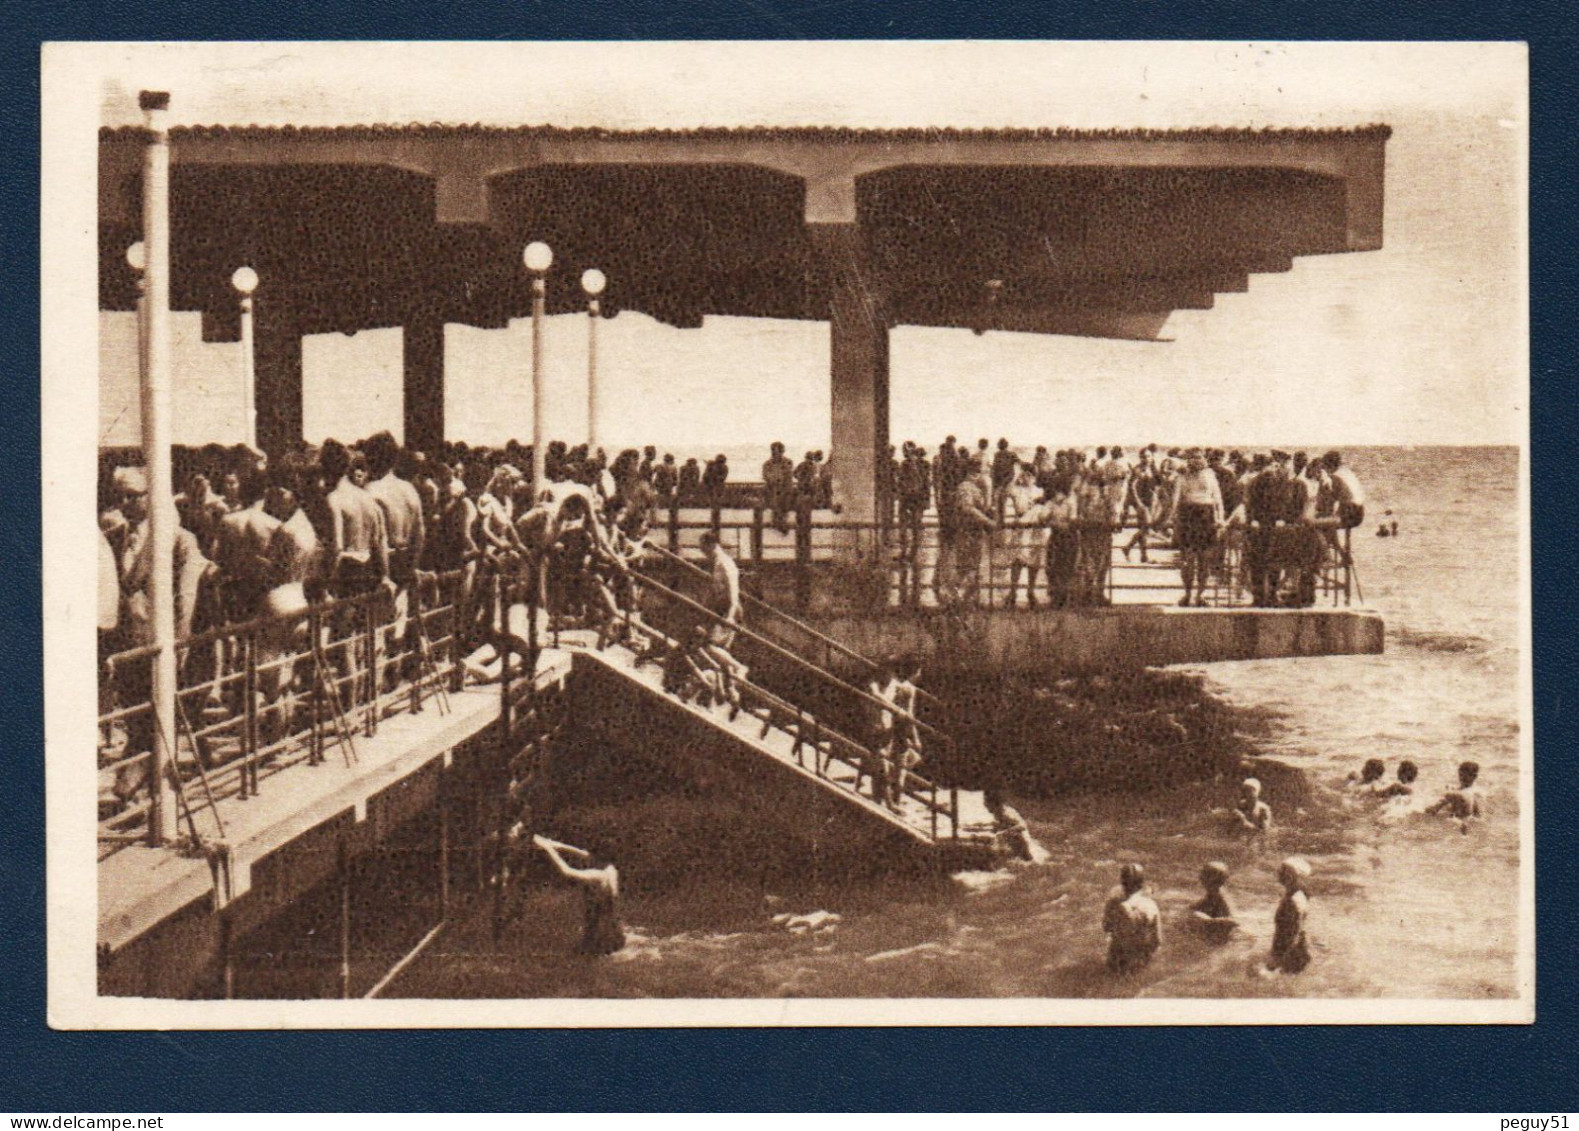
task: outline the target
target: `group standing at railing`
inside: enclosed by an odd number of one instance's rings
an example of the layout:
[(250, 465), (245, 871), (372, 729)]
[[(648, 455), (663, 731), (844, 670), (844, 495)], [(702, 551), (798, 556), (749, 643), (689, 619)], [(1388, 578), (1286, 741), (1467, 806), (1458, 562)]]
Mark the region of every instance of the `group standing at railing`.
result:
[(1155, 544), (1177, 549), (1184, 606), (1203, 606), (1212, 581), (1248, 591), (1253, 605), (1307, 607), (1315, 603), (1318, 573), (1329, 561), (1346, 570), (1351, 565), (1345, 534), (1364, 521), (1364, 488), (1336, 450), (1313, 459), (1279, 450), (1251, 455), (1199, 448), (1160, 450), (1153, 443), (1128, 460), (1122, 447), (1050, 451), (1042, 446), (1026, 461), (1002, 438), (993, 452), (984, 438), (973, 452), (949, 436), (933, 458), (909, 440), (888, 468), (889, 521), (895, 542), (901, 603), (921, 603), (927, 514), (936, 513), (936, 544), (930, 586), (939, 605), (978, 605), (985, 574), (990, 586), (994, 567), (1008, 566), (1009, 580), (1004, 605), (1014, 607), (1023, 573), (1028, 605), (1037, 605), (1037, 573), (1045, 570), (1047, 601), (1054, 607), (1106, 605), (1115, 534), (1134, 529), (1122, 552), (1127, 561), (1136, 550), (1144, 563)]
[[(502, 452), (451, 446), (434, 459), (404, 449), (386, 432), (349, 447), (335, 440), (298, 448), (273, 461), (246, 447), (176, 451), (185, 489), (174, 501), (180, 520), (174, 557), (181, 736), (162, 740), (201, 768), (243, 751), (274, 759), (272, 739), (299, 738), (334, 722), (348, 745), (359, 712), (371, 730), (383, 708), (407, 695), (420, 708), (422, 681), (438, 687), (500, 678), (507, 654), (533, 632), (517, 619), (527, 603), (548, 608), (556, 623), (597, 628), (599, 646), (627, 638), (643, 657), (662, 658), (672, 693), (738, 706), (747, 670), (729, 652), (743, 615), (738, 569), (714, 536), (702, 538), (710, 580), (691, 629), (668, 638), (642, 622), (633, 563), (653, 550), (643, 542), (654, 507), (662, 503), (651, 460), (629, 450), (606, 469), (599, 454), (552, 446), (541, 491)], [(149, 502), (142, 468), (105, 463), (101, 476), (100, 533), (101, 768), (107, 772), (100, 804), (114, 815), (147, 790), (145, 754), (154, 747), (156, 720), (148, 706), (153, 639), (148, 612)], [(884, 798), (895, 778), (881, 774)]]

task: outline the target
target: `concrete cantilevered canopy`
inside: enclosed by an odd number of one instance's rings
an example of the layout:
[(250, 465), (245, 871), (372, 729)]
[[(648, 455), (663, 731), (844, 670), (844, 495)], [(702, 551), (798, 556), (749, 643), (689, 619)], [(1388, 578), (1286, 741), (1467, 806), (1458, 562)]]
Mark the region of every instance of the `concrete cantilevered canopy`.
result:
[[(394, 326), (404, 327), (406, 437), (426, 449), (443, 439), (443, 323), (497, 326), (529, 312), (530, 290), (519, 259), (523, 242), (543, 238), (555, 249), (548, 310), (580, 310), (579, 272), (595, 264), (619, 282), (603, 302), (606, 313), (628, 308), (685, 327), (713, 314), (830, 321), (836, 491), (849, 519), (875, 517), (888, 441), (888, 329), (904, 323), (1154, 340), (1172, 310), (1210, 308), (1217, 293), (1245, 290), (1250, 274), (1288, 270), (1294, 257), (1381, 247), (1385, 125), (1348, 130), (1003, 131), (792, 129), (645, 131), (423, 125), (308, 129), (197, 127), (172, 130), (172, 305), (204, 312), (210, 335), (230, 334), (236, 306), (227, 282), (236, 264), (251, 263), (269, 283), (257, 296), (259, 436), (274, 450), (301, 438), (301, 335)], [(122, 253), (137, 236), (141, 131), (127, 127), (100, 134), (101, 306), (130, 310), (136, 290)]]

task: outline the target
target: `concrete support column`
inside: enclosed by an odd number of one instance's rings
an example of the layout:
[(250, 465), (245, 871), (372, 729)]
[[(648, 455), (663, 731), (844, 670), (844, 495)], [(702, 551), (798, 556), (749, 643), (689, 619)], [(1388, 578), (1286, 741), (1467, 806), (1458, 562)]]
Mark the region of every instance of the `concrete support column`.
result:
[(409, 448), (435, 456), (445, 437), (444, 402), (444, 323), (439, 314), (421, 311), (409, 317), (403, 329), (404, 384), (403, 394), (404, 443)]
[(863, 236), (857, 223), (812, 223), (807, 225), (813, 244), (821, 254), (830, 307), (831, 451), (834, 473), (834, 499), (845, 522), (876, 523), (886, 512), (887, 477), (882, 472), (889, 444), (889, 351), (886, 295), (866, 259)]
[(257, 404), (257, 432), (259, 447), (276, 458), (303, 438), (303, 395), (302, 340), (298, 320), (287, 298), (271, 291), (256, 295), (254, 322), (255, 344), (255, 381)]

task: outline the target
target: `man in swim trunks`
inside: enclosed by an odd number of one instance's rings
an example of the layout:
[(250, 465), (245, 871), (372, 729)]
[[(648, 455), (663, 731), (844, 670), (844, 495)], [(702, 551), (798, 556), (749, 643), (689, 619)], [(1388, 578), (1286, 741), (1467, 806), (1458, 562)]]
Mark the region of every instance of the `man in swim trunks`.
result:
[(609, 864), (598, 867), (571, 865), (565, 858), (566, 853), (589, 865), (593, 862), (593, 855), (582, 849), (535, 834), (532, 839), (563, 877), (579, 886), (582, 892), (584, 904), (584, 927), (578, 950), (585, 955), (595, 957), (615, 953), (624, 947), (626, 938), (618, 917), (619, 875), (615, 865)]
[(268, 586), (264, 568), (268, 547), (280, 522), (269, 514), (264, 504), (264, 480), (254, 469), (245, 467), (239, 475), (238, 494), (239, 508), (220, 517), (215, 524), (213, 559), (219, 568), (224, 615), (232, 623), (246, 621), (260, 614)]
[(1143, 867), (1137, 863), (1128, 863), (1121, 868), (1120, 887), (1110, 897), (1104, 910), (1103, 929), (1110, 937), (1107, 965), (1110, 972), (1121, 975), (1136, 972), (1148, 965), (1161, 943), (1160, 912), (1155, 902), (1144, 893), (1145, 876)]
[(326, 440), (320, 453), (320, 465), (325, 483), (331, 485), (327, 498), (332, 520), (328, 566), (331, 590), (336, 597), (347, 598), (373, 591), (388, 582), (388, 542), (382, 511), (366, 490), (355, 485), (350, 476), (353, 461), (346, 448), (336, 440)]
[(712, 622), (710, 636), (714, 645), (726, 649), (732, 646), (736, 635), (735, 628), (742, 620), (743, 610), (738, 566), (721, 545), (715, 532), (707, 531), (702, 535), (700, 543), (711, 578), (706, 603), (707, 607), (721, 618), (721, 622)]
[(422, 499), (413, 485), (397, 475), (396, 469), (401, 457), (401, 448), (388, 431), (382, 431), (367, 440), (365, 450), (371, 478), (366, 491), (382, 511), (388, 543), (389, 577), (395, 588), (387, 622), (391, 624), (388, 646), (392, 654), (408, 651), (414, 642), (407, 639), (413, 580), (424, 550), (426, 533)]

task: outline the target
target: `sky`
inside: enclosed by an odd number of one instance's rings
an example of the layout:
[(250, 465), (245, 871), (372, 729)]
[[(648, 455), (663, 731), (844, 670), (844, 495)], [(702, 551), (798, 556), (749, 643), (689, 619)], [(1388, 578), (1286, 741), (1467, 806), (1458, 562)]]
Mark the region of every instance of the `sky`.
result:
[[(1525, 214), (1526, 54), (1519, 44), (1393, 44), (710, 43), (706, 44), (465, 44), (79, 45), (59, 62), (98, 76), (103, 123), (135, 122), (138, 88), (170, 89), (174, 124), (344, 124), (386, 122), (593, 125), (621, 128), (768, 125), (1015, 127), (1389, 126), (1383, 251), (1301, 259), (1288, 274), (1252, 276), (1248, 294), (1219, 295), (1214, 310), (1174, 313), (1161, 344), (901, 327), (891, 335), (892, 436), (935, 442), (944, 434), (1007, 436), (1019, 443), (1191, 442), (1338, 444), (1521, 443), (1527, 431)], [(601, 436), (611, 443), (756, 444), (783, 437), (792, 447), (827, 446), (827, 327), (821, 324), (711, 318), (701, 330), (677, 330), (628, 312), (600, 328)], [(452, 327), (448, 336), (451, 434), (476, 441), (530, 434), (521, 327), (487, 333)], [(564, 317), (548, 328), (549, 432), (585, 429), (585, 319)], [(369, 388), (316, 413), (351, 430), (339, 408), (389, 416), (389, 335), (365, 334), (309, 353), (335, 357), (338, 372), (366, 368)]]

